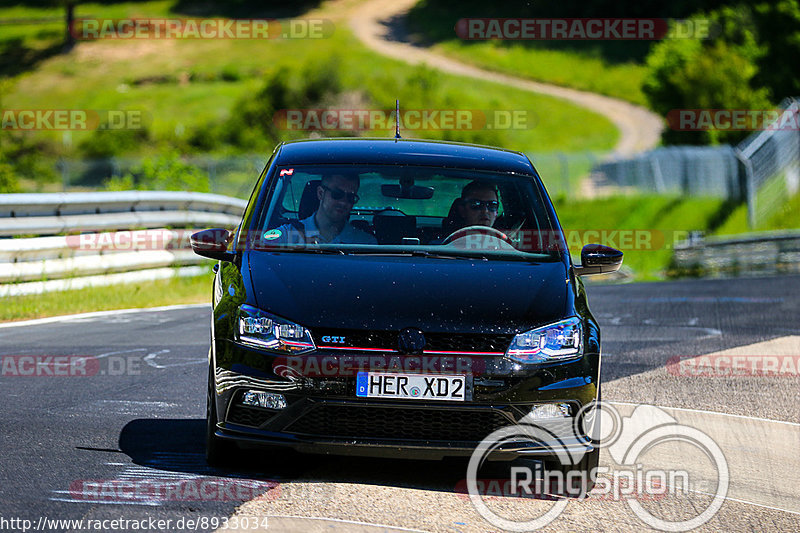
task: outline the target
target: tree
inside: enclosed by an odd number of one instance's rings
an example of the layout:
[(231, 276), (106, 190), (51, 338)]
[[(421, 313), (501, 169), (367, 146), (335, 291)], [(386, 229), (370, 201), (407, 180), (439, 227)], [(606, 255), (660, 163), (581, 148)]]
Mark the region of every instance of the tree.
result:
[[(692, 39), (667, 39), (654, 46), (646, 61), (649, 72), (642, 87), (652, 109), (666, 116), (673, 110), (688, 109), (764, 109), (770, 107), (770, 90), (757, 84), (756, 77), (759, 72), (757, 62), (766, 54), (766, 47), (757, 43), (755, 22), (742, 7), (724, 7), (705, 16), (701, 15), (694, 18), (710, 18), (718, 33), (713, 39), (706, 40)], [(671, 144), (714, 144), (722, 142), (736, 143), (747, 135), (747, 131), (714, 131), (690, 132), (667, 129), (663, 135), (664, 142)]]

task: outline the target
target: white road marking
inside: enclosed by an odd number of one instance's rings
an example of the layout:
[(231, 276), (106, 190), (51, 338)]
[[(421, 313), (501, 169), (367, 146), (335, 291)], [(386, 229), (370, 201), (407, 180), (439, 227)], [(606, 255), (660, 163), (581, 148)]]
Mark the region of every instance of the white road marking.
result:
[[(321, 517), (315, 517), (291, 515), (262, 515), (268, 518), (281, 518), (307, 520), (329, 521), (347, 524), (368, 526), (381, 527), (389, 530), (404, 531), (418, 533), (430, 533), (426, 530), (412, 529), (399, 526), (395, 526), (358, 521)], [(247, 515), (239, 515), (243, 517)]]
[[(800, 504), (795, 486), (783, 482), (782, 473), (800, 471), (800, 457), (796, 454), (800, 446), (800, 424), (784, 421), (695, 409), (654, 406), (675, 418), (678, 424), (698, 429), (713, 439), (725, 455), (728, 466), (730, 483), (726, 499), (738, 502), (800, 515)], [(704, 454), (693, 455), (666, 447), (659, 450), (655, 456), (643, 461), (660, 470), (673, 468), (690, 470), (695, 480), (693, 484), (696, 488), (698, 480), (716, 482), (716, 471), (706, 467)], [(610, 401), (612, 405), (628, 408), (638, 408), (642, 404)], [(693, 488), (692, 493), (709, 494), (702, 489)], [(632, 413), (620, 412), (622, 416), (628, 417)]]
[(164, 349), (156, 352), (150, 353), (144, 357), (144, 361), (150, 366), (157, 369), (162, 369), (166, 367), (155, 362), (154, 360), (158, 355), (171, 352), (169, 349)]
[[(784, 512), (797, 515), (800, 515), (800, 512), (761, 504), (743, 500), (726, 496), (725, 500), (730, 500), (739, 503), (750, 505), (772, 510)], [(691, 492), (711, 496), (714, 494), (707, 492), (696, 490), (691, 490)]]
[(32, 326), (60, 322), (104, 317), (122, 314), (135, 313), (166, 311), (201, 308), (205, 307), (210, 310), (210, 304), (182, 304), (180, 305), (175, 305), (146, 308), (139, 308), (116, 310), (102, 311), (42, 318), (22, 321), (0, 323), (0, 329), (7, 328)]
[[(253, 481), (249, 475), (225, 473), (224, 477), (220, 477), (220, 471), (206, 464), (204, 454), (168, 453), (155, 454), (161, 457), (156, 463), (163, 464), (165, 468), (190, 465), (196, 471), (192, 472), (172, 471), (129, 463), (113, 462), (106, 462), (105, 465), (124, 468), (113, 479), (101, 480), (112, 485), (122, 482), (135, 483), (142, 480), (151, 482), (166, 483), (174, 483), (184, 481), (193, 481), (206, 479), (224, 483), (229, 479), (244, 481)], [(97, 504), (114, 504), (156, 506), (160, 506), (167, 501), (173, 501), (156, 496), (137, 495), (136, 499), (124, 499), (117, 497), (110, 500), (95, 497), (95, 493), (87, 493), (84, 487), (84, 491), (72, 490), (50, 490), (55, 496), (49, 498), (50, 500), (70, 503)], [(164, 402), (129, 402), (134, 403), (148, 404)]]
[[(783, 424), (800, 427), (800, 423), (791, 422), (744, 415), (732, 414), (721, 412), (705, 410), (660, 406), (654, 406), (660, 409), (687, 412), (692, 412), (730, 417), (746, 419), (779, 424)], [(608, 403), (617, 405), (636, 406), (643, 405), (639, 403), (616, 401), (608, 401)]]
[(161, 506), (161, 502), (149, 502), (143, 501), (139, 502), (123, 501), (113, 501), (91, 500), (83, 500), (53, 497), (52, 497), (48, 500), (71, 503), (79, 503), (95, 505), (98, 504), (127, 505)]

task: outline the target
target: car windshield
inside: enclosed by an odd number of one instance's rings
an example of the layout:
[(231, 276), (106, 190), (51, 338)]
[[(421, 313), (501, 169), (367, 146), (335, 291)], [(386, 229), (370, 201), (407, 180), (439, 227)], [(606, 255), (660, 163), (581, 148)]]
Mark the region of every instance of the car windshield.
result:
[(458, 257), (508, 258), (530, 260), (555, 259), (554, 244), (558, 240), (540, 188), (534, 177), (492, 172), (398, 165), (372, 166), (297, 166), (277, 167), (267, 185), (273, 192), (258, 218), (251, 244), (255, 249), (318, 252), (376, 254), (407, 254)]

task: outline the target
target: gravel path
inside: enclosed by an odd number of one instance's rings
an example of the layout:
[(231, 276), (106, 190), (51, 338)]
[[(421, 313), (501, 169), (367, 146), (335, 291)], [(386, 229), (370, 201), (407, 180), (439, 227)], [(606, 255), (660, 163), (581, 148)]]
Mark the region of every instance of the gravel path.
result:
[(349, 19), (350, 25), (356, 36), (368, 47), (381, 54), (413, 64), (425, 63), (430, 67), (452, 74), (492, 81), (525, 90), (566, 100), (607, 117), (620, 130), (620, 137), (615, 148), (616, 155), (628, 155), (651, 149), (658, 144), (663, 126), (662, 118), (649, 110), (621, 100), (602, 95), (524, 79), (486, 70), (440, 55), (429, 49), (409, 42), (404, 37), (403, 16), (419, 0), (371, 0), (352, 8)]

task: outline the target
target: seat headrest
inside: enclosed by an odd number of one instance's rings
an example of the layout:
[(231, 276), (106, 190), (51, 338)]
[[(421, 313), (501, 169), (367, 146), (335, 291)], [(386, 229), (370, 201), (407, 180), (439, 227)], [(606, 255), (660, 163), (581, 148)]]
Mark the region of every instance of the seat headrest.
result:
[(321, 184), (321, 180), (311, 180), (306, 183), (304, 188), (298, 208), (298, 218), (302, 220), (312, 215), (319, 208), (319, 199), (317, 193), (317, 187)]
[(466, 225), (465, 221), (459, 215), (456, 207), (461, 202), (461, 198), (456, 198), (452, 203), (450, 209), (446, 218), (442, 220), (442, 229), (450, 233)]

